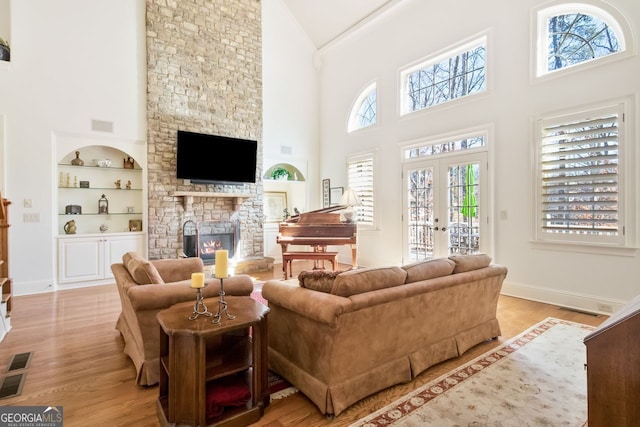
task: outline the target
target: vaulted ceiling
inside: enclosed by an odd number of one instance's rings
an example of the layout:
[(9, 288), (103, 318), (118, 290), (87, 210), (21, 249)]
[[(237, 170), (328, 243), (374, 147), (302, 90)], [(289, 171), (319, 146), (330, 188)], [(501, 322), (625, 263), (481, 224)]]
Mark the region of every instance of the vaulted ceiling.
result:
[(403, 0), (283, 0), (317, 48), (321, 48), (350, 29), (359, 25), (392, 5)]

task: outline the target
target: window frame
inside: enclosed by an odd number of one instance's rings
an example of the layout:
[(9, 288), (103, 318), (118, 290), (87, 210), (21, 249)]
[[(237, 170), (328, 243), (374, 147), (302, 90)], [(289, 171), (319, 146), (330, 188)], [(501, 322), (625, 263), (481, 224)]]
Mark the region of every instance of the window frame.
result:
[[(433, 54), (413, 62), (402, 67), (398, 73), (398, 115), (402, 118), (444, 107), (450, 107), (459, 103), (466, 102), (489, 93), (491, 86), (491, 78), (489, 72), (491, 68), (490, 41), (490, 32), (487, 30), (467, 38), (455, 44), (449, 46)], [(471, 93), (464, 96), (452, 99), (417, 110), (408, 110), (407, 89), (408, 76), (417, 71), (435, 64), (447, 59), (453, 58), (462, 54), (479, 45), (484, 45), (485, 49), (485, 53), (484, 62), (485, 66), (484, 71), (485, 78), (483, 90)]]
[[(542, 115), (536, 118), (534, 126), (535, 180), (535, 196), (533, 222), (534, 236), (532, 242), (535, 247), (592, 253), (634, 255), (636, 250), (636, 213), (635, 206), (638, 201), (635, 182), (636, 176), (632, 166), (635, 159), (634, 137), (635, 131), (634, 119), (635, 97), (617, 99), (575, 108), (561, 112)], [(542, 228), (543, 215), (542, 208), (542, 160), (541, 156), (543, 135), (543, 130), (552, 126), (575, 123), (579, 120), (587, 122), (597, 115), (615, 111), (618, 115), (618, 159), (618, 209), (619, 235), (615, 237), (604, 236), (545, 233)]]
[[(548, 3), (534, 10), (531, 15), (531, 45), (532, 81), (542, 81), (578, 71), (601, 66), (618, 61), (634, 54), (635, 50), (632, 34), (627, 19), (615, 9), (603, 2), (587, 0), (576, 3), (557, 2), (549, 7)], [(603, 21), (615, 32), (620, 47), (619, 51), (608, 55), (595, 58), (555, 70), (548, 71), (548, 19), (552, 17), (567, 14), (580, 14), (593, 16)]]
[[(353, 189), (358, 195), (361, 201), (365, 202), (366, 198), (362, 194), (362, 186), (356, 185), (352, 182), (352, 178), (350, 170), (352, 164), (365, 161), (371, 161), (372, 169), (369, 186), (372, 194), (371, 209), (372, 222), (363, 222), (357, 221), (358, 225), (358, 229), (365, 230), (377, 230), (379, 227), (379, 215), (377, 191), (378, 186), (377, 183), (378, 167), (377, 150), (355, 153), (347, 156), (346, 163), (346, 174), (347, 188)], [(362, 207), (354, 207), (358, 210), (362, 209)]]

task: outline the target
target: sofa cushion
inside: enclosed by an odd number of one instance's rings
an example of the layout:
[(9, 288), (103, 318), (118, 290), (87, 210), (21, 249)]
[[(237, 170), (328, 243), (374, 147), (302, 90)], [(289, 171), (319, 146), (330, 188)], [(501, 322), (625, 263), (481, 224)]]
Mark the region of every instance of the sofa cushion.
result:
[(298, 275), (299, 285), (302, 287), (313, 290), (323, 292), (330, 293), (335, 279), (340, 272), (339, 271), (313, 270), (311, 271), (303, 271)]
[(450, 275), (453, 271), (456, 265), (454, 261), (446, 258), (438, 258), (422, 261), (421, 261), (406, 265), (402, 267), (407, 273), (406, 283), (415, 282)]
[(485, 254), (476, 254), (472, 255), (452, 256), (448, 258), (456, 263), (455, 267), (453, 271), (453, 274), (480, 269), (488, 266), (492, 263), (492, 258)]
[(346, 271), (338, 275), (334, 281), (331, 293), (335, 295), (346, 297), (362, 293), (404, 284), (407, 275), (406, 271), (399, 267), (386, 267), (384, 268), (366, 268)]
[(140, 285), (149, 284), (162, 284), (164, 281), (158, 272), (155, 266), (146, 259), (134, 252), (128, 252), (123, 255), (123, 263), (136, 283)]

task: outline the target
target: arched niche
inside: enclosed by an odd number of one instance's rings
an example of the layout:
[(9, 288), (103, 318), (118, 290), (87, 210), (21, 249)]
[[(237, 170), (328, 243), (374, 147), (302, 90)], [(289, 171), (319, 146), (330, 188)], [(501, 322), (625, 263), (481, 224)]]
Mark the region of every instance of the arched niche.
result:
[(274, 180), (297, 181), (305, 181), (305, 177), (299, 169), (292, 165), (288, 163), (277, 163), (267, 169), (263, 176), (263, 179), (268, 180)]

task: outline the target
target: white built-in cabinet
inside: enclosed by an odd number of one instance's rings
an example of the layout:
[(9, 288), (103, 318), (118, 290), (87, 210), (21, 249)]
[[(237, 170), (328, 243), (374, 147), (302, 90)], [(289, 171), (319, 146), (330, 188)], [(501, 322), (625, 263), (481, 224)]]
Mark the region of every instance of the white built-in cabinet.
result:
[[(112, 282), (111, 264), (122, 262), (122, 255), (133, 250), (143, 256), (147, 256), (145, 219), (147, 211), (145, 182), (146, 148), (143, 143), (79, 135), (60, 134), (56, 136), (58, 154), (55, 182), (57, 229), (57, 285), (85, 286)], [(100, 209), (106, 205), (108, 209)]]
[(95, 235), (80, 235), (73, 237), (58, 237), (58, 283), (63, 284), (81, 282), (91, 282), (112, 279), (111, 264), (122, 262), (122, 255), (127, 252), (132, 251), (144, 254), (144, 233), (111, 233)]

